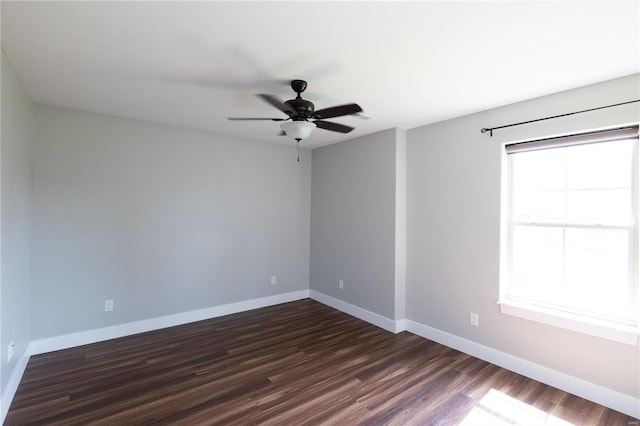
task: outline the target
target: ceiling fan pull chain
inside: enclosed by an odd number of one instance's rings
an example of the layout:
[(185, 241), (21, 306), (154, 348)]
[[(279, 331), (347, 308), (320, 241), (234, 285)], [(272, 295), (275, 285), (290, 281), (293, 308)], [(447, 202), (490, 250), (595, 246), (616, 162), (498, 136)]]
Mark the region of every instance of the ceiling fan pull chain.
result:
[(300, 139), (298, 139), (296, 140), (297, 146), (297, 159), (298, 163), (300, 161), (299, 158), (299, 147)]

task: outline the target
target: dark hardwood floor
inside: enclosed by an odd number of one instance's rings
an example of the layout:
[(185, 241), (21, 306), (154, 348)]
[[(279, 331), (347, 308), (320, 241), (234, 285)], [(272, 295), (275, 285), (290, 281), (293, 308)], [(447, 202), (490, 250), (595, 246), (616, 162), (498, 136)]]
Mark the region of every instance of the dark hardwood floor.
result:
[(561, 391), (407, 332), (393, 334), (314, 301), (308, 299), (31, 357), (4, 424), (106, 424), (110, 425), (167, 424), (309, 425), (313, 424), (472, 425), (638, 425), (638, 420)]

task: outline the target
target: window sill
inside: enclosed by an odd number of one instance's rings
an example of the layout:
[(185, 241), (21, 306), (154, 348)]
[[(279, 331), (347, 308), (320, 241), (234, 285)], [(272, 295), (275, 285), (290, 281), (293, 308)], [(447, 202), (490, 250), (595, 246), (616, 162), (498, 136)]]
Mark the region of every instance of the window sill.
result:
[(638, 346), (638, 338), (640, 333), (640, 329), (636, 327), (614, 324), (558, 311), (511, 300), (501, 300), (497, 302), (500, 306), (501, 313), (577, 332), (634, 346)]

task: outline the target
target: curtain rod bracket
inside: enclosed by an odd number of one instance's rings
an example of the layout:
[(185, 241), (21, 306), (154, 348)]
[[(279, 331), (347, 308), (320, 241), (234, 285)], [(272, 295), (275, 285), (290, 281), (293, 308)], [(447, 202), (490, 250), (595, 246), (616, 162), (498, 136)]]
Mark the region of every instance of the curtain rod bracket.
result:
[(491, 138), (493, 135), (493, 129), (491, 128), (487, 129), (489, 128), (482, 128), (481, 131), (481, 133), (486, 133), (488, 130)]

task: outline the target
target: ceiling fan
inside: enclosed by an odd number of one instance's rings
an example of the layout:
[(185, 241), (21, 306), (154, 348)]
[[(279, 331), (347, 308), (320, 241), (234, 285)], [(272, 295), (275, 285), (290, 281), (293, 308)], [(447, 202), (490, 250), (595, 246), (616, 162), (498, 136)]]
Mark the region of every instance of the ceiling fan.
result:
[(315, 127), (331, 131), (342, 133), (348, 133), (355, 128), (341, 124), (327, 121), (324, 119), (356, 114), (362, 112), (362, 108), (358, 105), (354, 103), (316, 110), (313, 103), (302, 98), (301, 93), (307, 88), (307, 82), (303, 80), (291, 80), (291, 87), (297, 95), (295, 99), (291, 99), (283, 102), (273, 95), (263, 94), (256, 95), (288, 116), (287, 118), (266, 118), (244, 117), (229, 117), (228, 120), (258, 120), (285, 121), (281, 125), (282, 135), (286, 135), (299, 142), (303, 139), (307, 138)]

